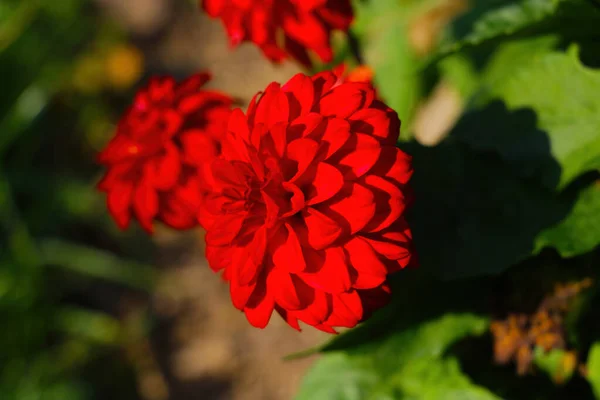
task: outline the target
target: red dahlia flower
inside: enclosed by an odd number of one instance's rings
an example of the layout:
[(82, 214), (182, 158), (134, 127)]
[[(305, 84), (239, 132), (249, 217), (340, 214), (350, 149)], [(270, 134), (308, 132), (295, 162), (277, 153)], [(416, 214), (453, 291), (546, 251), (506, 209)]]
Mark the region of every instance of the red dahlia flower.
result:
[[(323, 62), (331, 62), (333, 54), (330, 43), (330, 32), (335, 29), (346, 31), (351, 23), (353, 16), (350, 0), (203, 0), (203, 9), (213, 18), (221, 18), (229, 36), (232, 47), (244, 41), (250, 41), (258, 45), (266, 56), (273, 61), (279, 62), (285, 58), (287, 53), (305, 65), (311, 65), (307, 50), (315, 52)], [(283, 43), (279, 43), (277, 38), (281, 31)]]
[(206, 190), (203, 177), (206, 164), (220, 153), (220, 141), (225, 133), (232, 100), (224, 94), (199, 89), (209, 78), (209, 74), (197, 74), (177, 84), (172, 77), (152, 78), (148, 86), (138, 92), (132, 105), (119, 122), (115, 136), (99, 156), (99, 161), (109, 169), (97, 187), (107, 193), (108, 209), (121, 229), (127, 228), (133, 213), (145, 230), (152, 233), (152, 220), (157, 219), (176, 229), (188, 229), (198, 224), (198, 210), (202, 202), (203, 194)]
[(253, 99), (246, 114), (237, 109), (232, 112), (220, 157), (211, 163), (209, 178), (213, 189), (206, 198), (205, 207), (213, 221), (207, 221), (206, 252), (210, 266), (216, 271), (223, 270), (223, 278), (229, 282), (233, 304), (245, 313), (250, 323), (257, 327), (265, 327), (274, 309), (294, 328), (299, 329), (299, 320), (327, 332), (335, 332), (333, 327), (352, 327), (387, 302), (390, 290), (386, 281), (387, 275), (408, 265), (412, 255), (411, 233), (404, 218), (408, 182), (412, 172), (409, 157), (395, 146), (399, 133), (400, 123), (396, 113), (374, 97), (373, 87), (365, 83), (342, 83), (331, 71), (311, 77), (299, 73), (282, 87), (275, 82)]

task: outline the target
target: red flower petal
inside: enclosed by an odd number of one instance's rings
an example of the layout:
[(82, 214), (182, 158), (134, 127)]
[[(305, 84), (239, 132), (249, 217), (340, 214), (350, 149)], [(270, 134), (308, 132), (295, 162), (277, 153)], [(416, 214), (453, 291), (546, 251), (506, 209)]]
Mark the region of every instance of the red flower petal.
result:
[(412, 234), (404, 218), (401, 218), (387, 229), (373, 234), (369, 234), (363, 237), (373, 248), (377, 253), (391, 260), (396, 260), (403, 259), (410, 255), (411, 251)]
[(371, 246), (360, 237), (355, 237), (343, 246), (348, 255), (349, 262), (355, 272), (352, 286), (356, 289), (368, 289), (376, 287), (385, 282), (388, 272), (385, 265), (381, 261)]
[(298, 321), (298, 318), (295, 317), (293, 312), (287, 311), (279, 306), (275, 305), (275, 309), (288, 324), (293, 328), (299, 331), (301, 331)]
[(283, 123), (279, 123), (272, 126), (268, 133), (268, 137), (272, 140), (274, 150), (279, 157), (283, 157), (285, 153), (287, 141), (286, 139), (287, 133), (287, 124)]
[(363, 107), (368, 107), (374, 98), (373, 91), (369, 84), (351, 82), (335, 87), (322, 97), (319, 104), (320, 113), (325, 116), (331, 116), (345, 119)]
[(227, 128), (228, 132), (232, 132), (246, 143), (250, 143), (250, 132), (247, 119), (241, 109), (236, 108), (230, 114)]
[(244, 309), (244, 313), (252, 326), (263, 329), (268, 323), (274, 309), (275, 304), (273, 298), (267, 293), (265, 288), (260, 286), (256, 288), (255, 292), (245, 308)]
[(202, 201), (202, 195), (199, 186), (197, 177), (190, 177), (186, 183), (166, 193), (161, 194), (160, 199), (160, 220), (166, 224), (176, 229), (189, 229), (198, 224), (197, 210), (201, 207)]
[[(227, 272), (231, 271), (230, 284), (230, 293), (233, 305), (239, 310), (243, 310), (246, 306), (255, 292), (257, 292), (257, 282), (251, 282), (246, 285), (242, 285), (239, 283), (239, 279), (236, 268), (228, 268), (224, 271)], [(243, 249), (238, 248), (233, 251), (232, 267), (239, 264), (241, 255), (243, 254)]]
[(352, 7), (348, 0), (341, 0), (339, 1), (328, 1), (326, 7), (319, 10), (320, 17), (336, 29), (347, 29), (351, 24), (353, 20)]
[(150, 233), (153, 233), (152, 221), (158, 212), (158, 196), (155, 190), (151, 186), (141, 183), (135, 190), (133, 198), (133, 208), (140, 223), (143, 228)]
[(183, 154), (185, 162), (192, 165), (196, 164), (209, 162), (218, 156), (219, 150), (217, 143), (214, 139), (208, 136), (202, 130), (193, 129), (185, 132), (180, 136), (180, 140), (183, 150)]
[(290, 108), (290, 118), (295, 119), (301, 115), (305, 115), (311, 112), (314, 102), (314, 98), (315, 94), (312, 80), (303, 74), (300, 73), (296, 75), (281, 88), (287, 95)]
[(329, 318), (325, 322), (326, 325), (352, 328), (362, 319), (363, 309), (361, 301), (357, 291), (353, 291), (348, 293), (342, 293), (333, 296), (333, 312)]
[(231, 100), (229, 97), (217, 92), (203, 91), (187, 96), (181, 100), (178, 106), (178, 111), (183, 114), (191, 114), (200, 112), (202, 107), (205, 107), (211, 105), (219, 104), (227, 106), (231, 104)]
[(392, 111), (388, 112), (382, 110), (371, 108), (360, 109), (348, 118), (351, 122), (352, 132), (364, 134), (377, 138), (384, 144), (395, 145), (399, 135), (400, 123), (396, 113)]
[(305, 291), (305, 297), (309, 297), (312, 299), (304, 309), (296, 311), (295, 312), (296, 317), (308, 324), (315, 326), (323, 323), (329, 316), (332, 310), (332, 302), (331, 295), (320, 290), (313, 289), (308, 285), (304, 284), (298, 292)]
[(324, 250), (325, 257), (321, 265), (308, 265), (307, 271), (297, 275), (312, 287), (318, 289), (331, 293), (341, 293), (350, 290), (352, 284), (344, 251), (341, 247), (331, 247)]
[(107, 201), (107, 206), (110, 212), (117, 224), (121, 229), (126, 229), (129, 224), (131, 216), (130, 207), (132, 202), (133, 192), (133, 186), (124, 184), (115, 187), (108, 192)]
[(342, 232), (341, 227), (333, 220), (321, 212), (312, 207), (308, 207), (303, 212), (304, 221), (308, 230), (308, 242), (311, 247), (318, 250), (324, 249), (338, 239)]
[(181, 165), (179, 154), (175, 146), (169, 143), (165, 147), (165, 154), (154, 161), (153, 182), (155, 187), (160, 190), (167, 190), (173, 187), (178, 181)]
[(255, 124), (264, 124), (266, 128), (270, 128), (275, 124), (279, 122), (288, 122), (289, 108), (287, 96), (281, 90), (279, 84), (273, 83), (272, 82), (258, 102), (253, 122)]
[(318, 131), (324, 121), (324, 117), (317, 113), (309, 113), (299, 117), (292, 121), (288, 128), (287, 133), (287, 139), (289, 143), (297, 139), (304, 137), (308, 138), (312, 136), (315, 131)]
[(262, 329), (266, 327), (271, 317), (275, 305), (273, 300), (271, 297), (267, 297), (254, 307), (246, 307), (244, 310), (247, 319), (252, 326)]
[(342, 167), (341, 170), (345, 172), (345, 178), (349, 180), (355, 179), (360, 177), (367, 173), (377, 162), (380, 158), (381, 148), (375, 139), (369, 136), (357, 134), (351, 137), (351, 140), (346, 144), (346, 148), (350, 146), (351, 141), (353, 150), (349, 152), (339, 160), (338, 164)]
[[(283, 16), (283, 27), (287, 35), (306, 47), (316, 50), (324, 48), (329, 49), (328, 39), (329, 33), (319, 19), (311, 13), (300, 12), (295, 14), (297, 15), (290, 14)], [(330, 61), (324, 59), (325, 62)]]
[(282, 232), (281, 239), (281, 243), (277, 246), (273, 252), (273, 262), (276, 267), (286, 270), (291, 273), (297, 273), (306, 270), (306, 263), (304, 259), (300, 242), (296, 233), (292, 227), (286, 222), (280, 230)]
[(296, 185), (287, 182), (283, 182), (282, 185), (286, 191), (291, 193), (290, 204), (289, 210), (280, 217), (287, 217), (295, 214), (305, 207), (305, 198), (303, 193)]
[(370, 190), (359, 184), (355, 183), (349, 183), (337, 197), (333, 199), (331, 203), (327, 205), (328, 211), (332, 211), (341, 216), (346, 220), (350, 227), (350, 233), (355, 234), (366, 226), (376, 213), (376, 206), (374, 196)]
[(314, 176), (311, 175), (310, 184), (305, 192), (306, 205), (314, 205), (329, 199), (340, 191), (344, 184), (344, 179), (341, 173), (334, 167), (324, 162), (321, 162), (316, 165)]
[(405, 202), (403, 193), (397, 186), (383, 178), (374, 175), (370, 175), (365, 178), (365, 183), (374, 193), (377, 203), (376, 214), (372, 221), (365, 227), (365, 231), (374, 232), (387, 228), (400, 217), (405, 208)]
[[(183, 98), (190, 95), (196, 94), (205, 83), (209, 81), (212, 77), (210, 73), (206, 72), (203, 72), (194, 74), (183, 80), (180, 84), (175, 87), (175, 91), (177, 96)], [(232, 100), (225, 96), (226, 102), (230, 102)]]
[(339, 81), (338, 77), (333, 73), (329, 71), (323, 71), (313, 76), (312, 79), (314, 87), (316, 99), (322, 98), (325, 93), (329, 92), (334, 85)]
[(345, 120), (336, 118), (332, 118), (327, 121), (327, 126), (321, 139), (322, 141), (322, 146), (326, 146), (324, 158), (327, 159), (334, 155), (348, 140), (351, 136), (349, 123)]
[(204, 10), (212, 17), (216, 17), (220, 15), (223, 11), (225, 9), (226, 1), (228, 0), (203, 0), (202, 3)]
[(166, 99), (172, 101), (173, 92), (176, 84), (175, 80), (171, 77), (164, 77), (162, 78), (151, 78), (148, 87), (148, 94), (151, 101), (155, 102), (159, 102)]
[(376, 240), (372, 238), (365, 237), (364, 239), (372, 246), (377, 253), (391, 260), (395, 260), (402, 259), (410, 255), (410, 250), (408, 247), (408, 242), (404, 240), (392, 240), (388, 241), (384, 240)]
[(205, 254), (211, 268), (215, 273), (225, 268), (231, 264), (232, 260), (231, 251), (229, 247), (207, 246), (206, 245)]
[(294, 283), (290, 274), (282, 268), (275, 267), (270, 272), (267, 279), (267, 288), (273, 296), (276, 303), (287, 310), (296, 310), (301, 308), (301, 303)]
[(212, 246), (226, 246), (231, 245), (232, 241), (236, 238), (239, 233), (244, 222), (244, 215), (231, 214), (224, 218), (219, 219), (219, 223), (214, 226), (206, 235), (205, 238), (207, 245)]
[(407, 184), (411, 177), (413, 172), (411, 161), (412, 158), (398, 148), (394, 148), (394, 162), (392, 166), (385, 176), (394, 180), (399, 184)]
[(244, 247), (243, 257), (237, 268), (239, 275), (239, 281), (240, 285), (247, 285), (254, 281), (257, 275), (261, 271), (266, 248), (266, 229), (260, 228), (254, 235), (252, 242)]
[(327, 0), (291, 0), (291, 2), (295, 5), (301, 10), (306, 12), (323, 6), (327, 3)]
[(319, 144), (312, 140), (303, 138), (295, 140), (288, 144), (286, 154), (288, 159), (296, 162), (297, 164), (296, 172), (290, 180), (292, 183), (299, 179), (313, 161), (319, 148)]

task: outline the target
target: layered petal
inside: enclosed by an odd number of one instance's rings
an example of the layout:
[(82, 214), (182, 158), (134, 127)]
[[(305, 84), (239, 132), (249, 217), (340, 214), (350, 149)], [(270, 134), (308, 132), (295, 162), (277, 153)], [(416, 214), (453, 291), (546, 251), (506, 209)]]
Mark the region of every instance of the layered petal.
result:
[[(244, 312), (252, 325), (264, 328), (274, 309), (293, 329), (300, 329), (300, 321), (326, 332), (335, 333), (335, 327), (353, 327), (389, 300), (388, 276), (414, 262), (412, 237), (404, 216), (408, 194), (408, 181), (412, 172), (409, 156), (394, 147), (399, 127), (397, 116), (374, 98), (373, 90), (369, 83), (346, 83), (336, 73), (324, 72), (311, 77), (299, 74), (282, 86), (273, 84), (254, 98), (246, 113), (236, 110), (229, 117), (229, 131), (223, 142), (221, 155), (210, 164), (210, 191), (205, 197), (203, 209), (211, 215), (206, 237), (208, 262), (228, 280), (234, 306)], [(303, 4), (303, 10), (316, 10), (322, 4), (331, 5), (329, 0), (323, 4), (317, 1)]]
[[(220, 140), (225, 135), (231, 98), (217, 91), (205, 91), (200, 88), (211, 76), (206, 73), (198, 73), (179, 83), (171, 77), (155, 77), (150, 79), (149, 83), (136, 94), (132, 105), (119, 121), (115, 135), (97, 158), (108, 170), (98, 186), (100, 190), (107, 192), (108, 209), (120, 228), (126, 229), (133, 214), (147, 232), (152, 233), (154, 220), (159, 220), (176, 229), (189, 229), (198, 225), (198, 216), (205, 190), (203, 182), (205, 166), (220, 154)], [(216, 2), (213, 11), (217, 12)]]
[[(207, 14), (214, 18), (220, 18), (224, 24), (232, 45), (236, 45), (245, 40), (250, 41), (260, 47), (266, 57), (275, 62), (279, 62), (289, 55), (308, 67), (312, 64), (308, 51), (313, 52), (325, 62), (331, 61), (333, 52), (330, 43), (330, 37), (332, 29), (347, 30), (352, 22), (353, 16), (350, 0), (268, 0), (263, 1), (249, 0), (203, 0), (202, 5)], [(284, 37), (285, 49), (280, 46), (278, 36)]]

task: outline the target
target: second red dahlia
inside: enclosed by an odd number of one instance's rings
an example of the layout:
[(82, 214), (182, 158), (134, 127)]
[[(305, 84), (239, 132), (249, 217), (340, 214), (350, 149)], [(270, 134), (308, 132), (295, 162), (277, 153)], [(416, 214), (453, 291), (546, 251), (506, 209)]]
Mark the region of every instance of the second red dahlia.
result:
[(209, 74), (198, 74), (178, 83), (171, 77), (156, 77), (151, 79), (148, 85), (137, 93), (133, 103), (119, 122), (115, 135), (99, 156), (99, 162), (107, 166), (107, 172), (97, 187), (107, 193), (107, 204), (109, 211), (122, 230), (129, 225), (131, 218), (135, 217), (146, 231), (153, 232), (153, 220), (159, 220), (176, 229), (186, 229), (198, 225), (198, 213), (206, 187), (204, 177), (206, 164), (220, 153), (220, 141), (225, 131), (232, 100), (222, 93), (200, 89), (209, 79)]
[(232, 111), (220, 158), (211, 163), (209, 177), (212, 192), (205, 199), (207, 256), (210, 266), (228, 281), (234, 306), (243, 311), (253, 326), (265, 327), (274, 309), (293, 327), (299, 329), (298, 320), (325, 331), (334, 332), (334, 327), (352, 327), (388, 301), (387, 275), (407, 266), (413, 257), (411, 233), (404, 218), (407, 196), (407, 184), (412, 172), (409, 157), (395, 146), (399, 134), (400, 122), (395, 112), (374, 98), (373, 87), (367, 83), (343, 83), (335, 74), (328, 72), (311, 77), (299, 73), (282, 87), (275, 82), (254, 98), (246, 114), (239, 109)]
[[(232, 45), (236, 45), (244, 41), (250, 41), (258, 45), (266, 56), (273, 61), (281, 61), (289, 54), (305, 65), (312, 65), (307, 51), (313, 51), (323, 62), (330, 62), (333, 55), (330, 42), (331, 30), (347, 30), (353, 19), (353, 15), (350, 0), (203, 0), (202, 4), (205, 11), (213, 18), (220, 18), (225, 26)], [(277, 39), (281, 34), (281, 40)]]

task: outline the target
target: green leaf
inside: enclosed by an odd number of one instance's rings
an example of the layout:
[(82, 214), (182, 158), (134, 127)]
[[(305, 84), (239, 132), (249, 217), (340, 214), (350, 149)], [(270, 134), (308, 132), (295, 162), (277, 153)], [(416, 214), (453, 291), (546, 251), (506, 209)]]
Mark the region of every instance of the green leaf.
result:
[(566, 36), (590, 36), (595, 34), (594, 23), (600, 21), (600, 11), (587, 0), (512, 0), (508, 1), (498, 0), (480, 0), (475, 2), (471, 9), (453, 22), (447, 30), (436, 57), (443, 56), (465, 49), (513, 38), (524, 37), (531, 37), (536, 35), (558, 31)]
[(591, 348), (588, 357), (587, 369), (588, 371), (587, 378), (592, 388), (597, 399), (600, 399), (600, 343), (595, 343)]
[(482, 72), (480, 92), (486, 93), (490, 87), (500, 84), (513, 75), (523, 67), (525, 68), (535, 60), (545, 56), (559, 46), (560, 38), (556, 35), (548, 35), (546, 36), (539, 36), (527, 39), (507, 41), (500, 45), (491, 55)]
[(477, 1), (470, 11), (456, 20), (452, 26), (453, 34), (447, 37), (441, 47), (441, 53), (447, 53), (457, 51), (464, 47), (477, 45), (496, 38), (514, 35), (525, 29), (541, 22), (556, 13), (562, 0), (525, 0), (523, 1)]
[(569, 215), (557, 225), (547, 229), (538, 236), (536, 244), (537, 248), (537, 252), (545, 247), (554, 247), (564, 257), (572, 257), (593, 250), (600, 242), (600, 186), (597, 182), (593, 184), (581, 191)]
[[(453, 136), (479, 153), (494, 152), (506, 162), (507, 173), (533, 180), (550, 189), (561, 189), (587, 170), (600, 168), (600, 97), (595, 94), (600, 91), (600, 72), (581, 65), (574, 48), (568, 54), (555, 51), (558, 39), (555, 35), (507, 43), (498, 49), (482, 71), (478, 91), (473, 97), (474, 109), (465, 115), (452, 132)], [(548, 212), (544, 218), (544, 209), (532, 210), (531, 219), (527, 213), (522, 214), (523, 222), (506, 220), (499, 225), (490, 225), (487, 230), (494, 230), (496, 234), (512, 225), (515, 232), (536, 225), (532, 218), (541, 211), (542, 224), (537, 223), (537, 232), (531, 231), (535, 238), (510, 260), (509, 251), (500, 258), (490, 262), (489, 270), (495, 270), (496, 260), (510, 265), (530, 253), (537, 253), (546, 247), (554, 247), (563, 256), (570, 257), (590, 251), (600, 243), (600, 233), (596, 228), (600, 223), (598, 191), (594, 185), (581, 191), (577, 188), (570, 188), (569, 193), (558, 197), (548, 194), (548, 201), (538, 197), (540, 202), (557, 205), (547, 208)], [(477, 237), (472, 237), (473, 242), (480, 244)], [(527, 188), (527, 192), (536, 192), (534, 188)], [(517, 190), (517, 198), (525, 193)], [(496, 203), (501, 200), (489, 199)], [(515, 199), (507, 197), (507, 202)], [(514, 237), (509, 243), (516, 242)]]
[[(545, 150), (527, 146), (523, 151), (523, 143), (529, 144), (533, 141), (540, 142), (544, 135), (551, 155), (558, 163), (560, 171), (549, 169), (549, 165), (537, 165), (542, 171), (542, 182), (549, 187), (563, 188), (579, 175), (587, 171), (600, 168), (600, 71), (589, 69), (580, 63), (577, 48), (573, 47), (567, 53), (555, 52), (531, 59), (527, 65), (520, 68), (504, 80), (497, 80), (489, 92), (489, 97), (502, 99), (510, 110), (530, 110), (535, 113), (535, 126), (529, 127), (518, 126), (514, 131), (486, 138), (487, 131), (482, 131), (479, 136), (484, 144), (478, 143), (478, 148), (495, 149), (506, 159), (513, 162), (532, 157)], [(471, 143), (477, 143), (478, 138), (474, 137)]]
[(570, 363), (564, 361), (568, 360), (571, 356), (564, 349), (553, 349), (547, 353), (542, 347), (536, 347), (534, 351), (534, 362), (537, 367), (543, 371), (555, 382), (559, 384), (563, 384), (571, 378), (574, 372), (576, 366), (576, 362)]
[[(374, 369), (369, 368), (370, 362), (358, 360), (349, 355), (342, 352), (337, 352), (327, 355), (317, 362), (304, 379), (296, 400), (324, 399), (337, 400), (359, 400), (377, 398), (371, 395), (377, 390), (377, 386), (380, 382), (380, 378)], [(392, 398), (381, 393), (380, 400)]]
[(376, 400), (409, 399), (439, 400), (454, 399), (490, 400), (498, 398), (487, 390), (472, 383), (467, 376), (462, 373), (459, 363), (454, 357), (445, 355), (446, 350), (455, 342), (465, 337), (482, 334), (487, 328), (487, 319), (471, 314), (449, 314), (440, 318), (431, 320), (393, 333), (383, 340), (367, 343), (344, 352), (336, 351), (323, 356), (304, 379), (297, 400), (312, 399), (357, 400), (361, 399)]
[(120, 259), (112, 254), (104, 251), (71, 243), (55, 239), (47, 239), (41, 243), (40, 247), (45, 263), (58, 266), (78, 273), (86, 276), (103, 279), (127, 285), (143, 290), (151, 290), (155, 283), (157, 276), (155, 270), (148, 266)]
[(456, 88), (465, 100), (470, 104), (471, 108), (476, 105), (481, 106), (487, 104), (490, 99), (485, 96), (491, 86), (498, 82), (502, 82), (513, 74), (522, 66), (530, 63), (532, 59), (545, 55), (557, 47), (560, 43), (560, 39), (556, 34), (519, 40), (513, 40), (502, 43), (491, 51), (487, 49), (475, 49), (468, 52), (458, 53), (445, 58), (439, 62), (438, 67), (443, 80), (447, 81)]
[(74, 308), (63, 308), (57, 313), (56, 320), (56, 328), (72, 337), (80, 337), (92, 342), (107, 345), (113, 345), (117, 343), (121, 329), (119, 321), (109, 315), (82, 309)]

